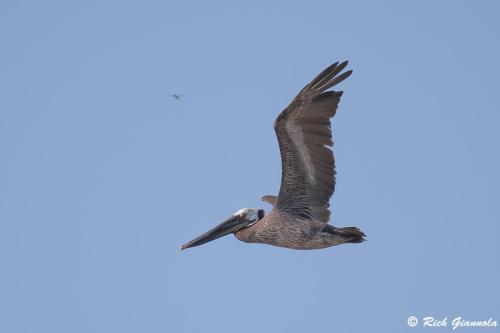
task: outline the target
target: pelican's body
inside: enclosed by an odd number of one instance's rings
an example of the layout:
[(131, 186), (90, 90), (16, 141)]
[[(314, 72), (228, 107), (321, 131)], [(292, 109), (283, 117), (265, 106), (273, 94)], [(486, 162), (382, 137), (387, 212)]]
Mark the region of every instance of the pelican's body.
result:
[(340, 64), (336, 63), (328, 67), (299, 92), (297, 96), (291, 103), (277, 118), (274, 125), (279, 144), (282, 162), (282, 177), (279, 196), (266, 195), (261, 199), (273, 205), (272, 211), (265, 216), (263, 209), (247, 208), (239, 210), (223, 223), (206, 233), (183, 245), (181, 249), (197, 246), (233, 232), (236, 238), (246, 243), (260, 243), (295, 249), (321, 249), (345, 243), (358, 243), (364, 241), (364, 233), (355, 227), (338, 228), (328, 224), (330, 217), (329, 201), (335, 189), (335, 164), (332, 150), (331, 127), (330, 119), (335, 115), (342, 92), (326, 91), (351, 75), (352, 71), (340, 72), (346, 67), (347, 62)]
[(344, 243), (346, 242), (346, 238), (331, 226), (314, 220), (300, 220), (292, 216), (273, 210), (262, 219), (255, 224), (247, 228), (243, 228), (235, 233), (235, 236), (238, 240), (249, 243), (259, 243), (294, 249), (299, 249), (303, 250), (310, 249), (321, 249)]

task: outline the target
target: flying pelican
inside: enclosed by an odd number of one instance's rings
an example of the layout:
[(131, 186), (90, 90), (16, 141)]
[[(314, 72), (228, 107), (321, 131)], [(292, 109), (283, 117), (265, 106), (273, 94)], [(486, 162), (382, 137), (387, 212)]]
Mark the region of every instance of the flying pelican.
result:
[(364, 241), (365, 234), (356, 227), (345, 227), (341, 228), (328, 224), (330, 217), (329, 201), (335, 189), (335, 163), (333, 153), (329, 147), (333, 146), (330, 120), (335, 114), (343, 91), (326, 91), (351, 76), (352, 70), (339, 74), (347, 65), (347, 61), (340, 64), (335, 63), (328, 67), (302, 89), (286, 109), (280, 113), (275, 122), (274, 127), (278, 140), (282, 162), (282, 175), (279, 196), (266, 195), (261, 199), (274, 206), (267, 216), (262, 208), (244, 208), (239, 210), (226, 220), (211, 230), (181, 246), (181, 250), (201, 245), (226, 235), (233, 233), (238, 240), (249, 243), (260, 243), (294, 249), (320, 249), (347, 243), (359, 243)]

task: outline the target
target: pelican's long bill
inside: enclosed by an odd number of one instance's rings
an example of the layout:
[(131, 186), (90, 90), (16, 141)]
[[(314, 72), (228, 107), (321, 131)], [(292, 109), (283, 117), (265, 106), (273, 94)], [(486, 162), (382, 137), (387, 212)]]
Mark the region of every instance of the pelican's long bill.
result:
[(201, 245), (219, 238), (229, 234), (234, 233), (250, 224), (254, 223), (246, 219), (242, 216), (234, 215), (228, 219), (209, 231), (203, 234), (187, 243), (186, 243), (181, 246), (181, 250)]

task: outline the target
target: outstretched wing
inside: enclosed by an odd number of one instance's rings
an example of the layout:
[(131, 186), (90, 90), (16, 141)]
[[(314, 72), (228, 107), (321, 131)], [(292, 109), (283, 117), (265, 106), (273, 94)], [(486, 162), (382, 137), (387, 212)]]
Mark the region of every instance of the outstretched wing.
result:
[(285, 110), (277, 117), (274, 126), (280, 149), (282, 164), (282, 176), (280, 190), (275, 208), (295, 217), (308, 220), (312, 219), (327, 223), (330, 218), (329, 200), (335, 190), (335, 163), (333, 153), (330, 147), (333, 147), (330, 119), (335, 115), (342, 92), (326, 91), (351, 75), (351, 70), (338, 75), (347, 65), (347, 61), (340, 64), (336, 63), (328, 67), (306, 86), (301, 91)]

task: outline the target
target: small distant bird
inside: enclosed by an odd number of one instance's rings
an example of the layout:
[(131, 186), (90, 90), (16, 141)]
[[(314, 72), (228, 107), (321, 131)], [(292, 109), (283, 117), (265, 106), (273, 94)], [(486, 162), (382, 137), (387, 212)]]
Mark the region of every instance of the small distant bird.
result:
[(176, 100), (181, 101), (181, 99), (182, 95), (176, 94), (170, 94), (169, 96)]
[(279, 145), (282, 163), (282, 176), (279, 196), (268, 195), (261, 198), (273, 206), (272, 211), (266, 216), (264, 210), (255, 208), (242, 208), (222, 223), (204, 234), (181, 246), (181, 250), (201, 245), (231, 233), (239, 240), (250, 243), (260, 243), (294, 249), (320, 249), (346, 243), (359, 243), (364, 241), (365, 234), (356, 227), (338, 227), (328, 224), (330, 217), (329, 201), (335, 189), (335, 163), (333, 153), (329, 147), (333, 146), (330, 120), (335, 114), (343, 91), (326, 91), (351, 76), (352, 70), (339, 74), (347, 66), (347, 61), (331, 65), (304, 87), (290, 104), (276, 119), (274, 126)]

